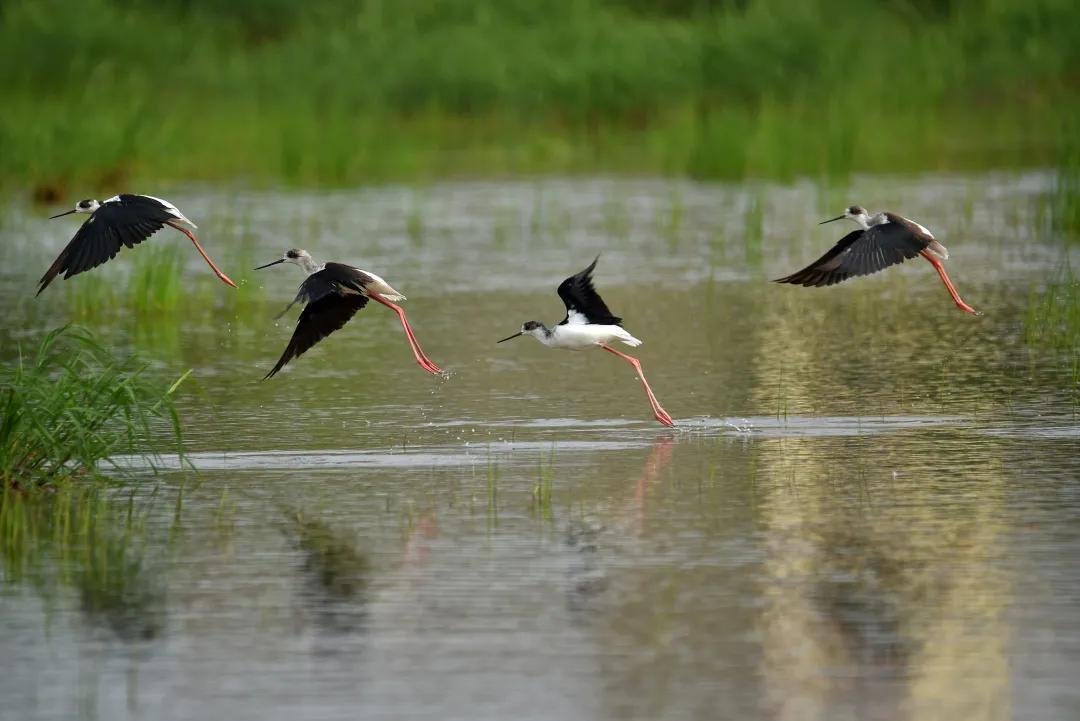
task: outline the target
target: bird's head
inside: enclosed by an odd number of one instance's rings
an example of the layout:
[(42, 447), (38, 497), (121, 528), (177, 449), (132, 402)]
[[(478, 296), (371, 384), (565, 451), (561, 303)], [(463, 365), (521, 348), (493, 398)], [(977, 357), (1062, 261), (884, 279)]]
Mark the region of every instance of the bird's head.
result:
[(530, 335), (539, 339), (547, 333), (547, 329), (545, 325), (538, 321), (527, 321), (521, 326), (521, 330), (517, 333), (497, 341), (498, 344), (518, 337), (524, 335)]
[(306, 250), (295, 248), (285, 251), (280, 258), (267, 264), (254, 269), (262, 269), (283, 263), (292, 263), (300, 267), (305, 270), (314, 264), (311, 256)]
[(67, 211), (53, 216), (49, 219), (53, 219), (75, 213), (91, 214), (97, 210), (100, 206), (99, 200), (94, 199), (85, 199), (77, 202), (72, 210)]
[(864, 207), (856, 205), (852, 205), (845, 209), (844, 214), (819, 223), (824, 224), (844, 219), (848, 219), (852, 220), (865, 229), (868, 223), (869, 215)]

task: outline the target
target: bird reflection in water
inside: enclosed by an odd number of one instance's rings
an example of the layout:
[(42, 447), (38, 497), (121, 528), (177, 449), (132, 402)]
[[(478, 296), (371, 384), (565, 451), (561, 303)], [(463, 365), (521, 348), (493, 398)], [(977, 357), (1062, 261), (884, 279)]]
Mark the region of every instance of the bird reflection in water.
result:
[[(589, 612), (596, 599), (609, 586), (603, 562), (598, 558), (602, 545), (601, 539), (608, 529), (598, 520), (580, 519), (571, 521), (567, 530), (566, 545), (577, 552), (577, 560), (568, 568), (567, 597), (567, 608), (573, 612)], [(633, 492), (629, 499), (620, 506), (615, 515), (613, 525), (622, 530), (630, 528), (636, 533), (641, 533), (644, 528), (649, 491), (658, 481), (669, 464), (674, 450), (674, 438), (669, 435), (656, 439), (646, 459), (640, 474), (632, 483)]]

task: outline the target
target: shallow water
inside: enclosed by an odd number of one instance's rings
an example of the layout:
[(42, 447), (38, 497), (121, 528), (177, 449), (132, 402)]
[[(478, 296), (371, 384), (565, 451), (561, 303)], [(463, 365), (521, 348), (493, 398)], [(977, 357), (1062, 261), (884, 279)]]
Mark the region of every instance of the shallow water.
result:
[[(136, 490), (116, 489), (116, 505), (134, 504), (142, 528), (118, 565), (88, 581), (78, 558), (43, 547), (35, 563), (0, 565), (0, 719), (510, 718), (1059, 719), (1080, 715), (1079, 422), (1074, 354), (1022, 343), (1027, 306), (1065, 258), (1050, 217), (1054, 177), (1036, 174), (854, 179), (849, 187), (726, 185), (604, 179), (455, 184), (328, 193), (277, 193), (188, 188), (166, 194), (200, 224), (202, 240), (227, 273), (269, 261), (290, 245), (378, 272), (403, 292), (417, 337), (450, 378), (430, 378), (414, 364), (392, 314), (374, 306), (269, 382), (259, 381), (285, 346), (295, 313), (275, 323), (302, 277), (291, 267), (244, 274), (244, 303), (237, 305), (179, 236), (162, 236), (95, 271), (31, 296), (34, 281), (75, 227), (15, 201), (0, 216), (4, 356), (72, 317), (152, 359), (168, 377), (195, 369), (181, 400), (190, 472), (167, 456)], [(972, 318), (954, 309), (932, 269), (921, 261), (825, 290), (767, 284), (813, 260), (847, 229), (813, 224), (853, 202), (896, 209), (932, 228), (953, 253), (948, 268), (963, 297), (986, 315)], [(603, 251), (595, 282), (612, 308), (645, 344), (635, 352), (678, 429), (657, 426), (630, 366), (603, 353), (555, 353), (528, 339), (495, 345), (525, 320), (563, 317), (554, 286)], [(184, 305), (156, 313), (136, 313), (126, 296), (95, 310), (77, 286), (124, 288), (135, 256), (157, 244), (184, 248)]]

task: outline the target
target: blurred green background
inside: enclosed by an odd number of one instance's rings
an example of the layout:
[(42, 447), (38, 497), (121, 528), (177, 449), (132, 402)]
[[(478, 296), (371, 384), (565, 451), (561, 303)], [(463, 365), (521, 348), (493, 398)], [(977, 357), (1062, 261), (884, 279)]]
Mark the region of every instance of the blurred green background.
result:
[(292, 0), (5, 0), (0, 6), (0, 184), (35, 188), (41, 200), (139, 181), (243, 179), (250, 182), (336, 185), (468, 175), (601, 172), (683, 174), (709, 178), (832, 176), (854, 171), (895, 172), (1036, 166), (1074, 168), (1079, 164), (1080, 4), (1072, 0), (915, 0), (881, 3), (864, 0), (390, 0), (299, 2)]

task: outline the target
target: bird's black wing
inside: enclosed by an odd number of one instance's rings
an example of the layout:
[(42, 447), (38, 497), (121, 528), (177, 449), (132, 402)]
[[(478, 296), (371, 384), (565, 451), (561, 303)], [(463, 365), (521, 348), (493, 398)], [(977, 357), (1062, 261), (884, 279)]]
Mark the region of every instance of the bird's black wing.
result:
[(863, 230), (856, 230), (842, 238), (837, 244), (816, 261), (800, 271), (775, 280), (775, 282), (817, 287), (833, 285), (853, 277), (871, 274), (914, 257), (927, 247), (929, 241), (903, 223), (889, 222)]
[(613, 315), (593, 286), (591, 275), (599, 258), (599, 255), (586, 269), (564, 280), (558, 288), (558, 293), (566, 308), (566, 315), (559, 325), (580, 324), (619, 325), (623, 319)]
[(368, 300), (367, 296), (355, 293), (342, 294), (335, 292), (328, 292), (318, 299), (306, 305), (300, 316), (292, 336), (284, 352), (271, 371), (265, 376), (264, 380), (273, 376), (292, 359), (301, 355), (324, 338), (343, 327), (353, 316), (367, 304)]
[(113, 258), (123, 246), (130, 248), (143, 241), (162, 228), (167, 221), (177, 219), (165, 207), (141, 196), (121, 195), (118, 200), (104, 203), (86, 220), (39, 281), (38, 295), (62, 272), (66, 279), (100, 265)]
[(363, 286), (360, 281), (359, 272), (349, 266), (336, 263), (326, 263), (323, 269), (309, 275), (300, 286), (296, 296), (289, 304), (277, 317), (279, 318), (289, 311), (295, 303), (313, 303), (330, 294), (349, 295), (363, 292)]

